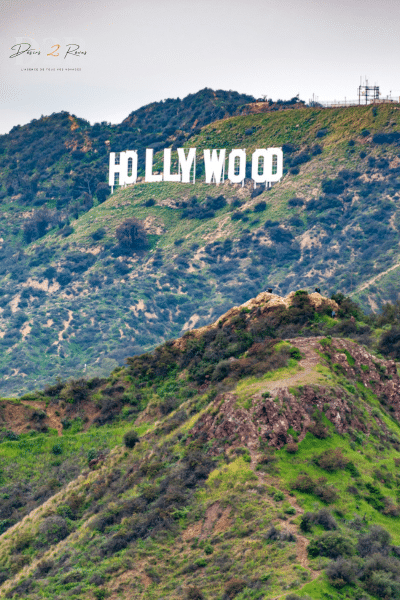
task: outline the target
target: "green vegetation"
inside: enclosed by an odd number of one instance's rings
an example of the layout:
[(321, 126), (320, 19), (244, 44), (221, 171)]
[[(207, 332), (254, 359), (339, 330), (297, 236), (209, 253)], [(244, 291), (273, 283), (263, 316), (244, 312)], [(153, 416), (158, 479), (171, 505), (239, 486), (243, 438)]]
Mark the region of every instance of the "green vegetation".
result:
[[(250, 303), (248, 310), (233, 309), (209, 327), (135, 357), (103, 379), (59, 381), (19, 400), (0, 400), (0, 542), (0, 596), (8, 598), (63, 598), (66, 593), (75, 598), (106, 598), (115, 593), (122, 598), (149, 600), (176, 598), (176, 589), (182, 589), (181, 597), (217, 600), (224, 598), (341, 598), (397, 599), (400, 579), (400, 475), (399, 377), (395, 367), (344, 337), (313, 338), (313, 327), (331, 307), (327, 299), (314, 303), (310, 294), (296, 294), (291, 305), (265, 307), (263, 299)], [(312, 355), (324, 377), (324, 384), (302, 382), (304, 366)], [(335, 326), (339, 332), (354, 306), (343, 298)], [(290, 328), (291, 343), (279, 337)], [(357, 308), (356, 330), (360, 325), (361, 311)]]
[[(218, 318), (233, 305), (238, 305), (272, 285), (274, 292), (285, 296), (290, 290), (310, 291), (318, 284), (325, 294), (335, 293), (347, 318), (341, 334), (367, 337), (367, 320), (354, 313), (354, 307), (338, 290), (355, 297), (366, 311), (397, 300), (399, 258), (397, 242), (399, 218), (396, 200), (400, 174), (395, 164), (400, 123), (396, 106), (384, 105), (374, 113), (370, 106), (328, 110), (302, 107), (297, 102), (264, 104), (268, 111), (253, 115), (249, 96), (228, 92), (203, 90), (184, 99), (155, 103), (132, 113), (121, 125), (97, 124), (93, 125), (66, 112), (41, 118), (0, 137), (0, 234), (3, 240), (0, 250), (1, 329), (0, 390), (5, 395), (19, 394), (41, 387), (56, 377), (104, 377), (125, 359)], [(198, 152), (196, 184), (137, 184), (110, 194), (106, 183), (108, 152), (131, 146), (139, 149), (139, 169), (142, 174), (143, 149), (151, 145), (155, 150), (155, 164), (161, 167), (162, 147), (197, 146)], [(282, 145), (285, 158), (284, 183), (267, 190), (246, 184), (243, 188), (226, 184), (217, 187), (203, 184), (202, 148), (216, 147), (246, 147), (248, 151), (273, 145)], [(399, 326), (380, 332), (382, 351), (398, 357)], [(317, 317), (327, 333), (337, 325), (330, 311)], [(356, 328), (350, 317), (360, 321)]]
[[(400, 597), (400, 377), (394, 360), (400, 359), (399, 255), (398, 250), (400, 169), (396, 166), (400, 128), (398, 107), (386, 105), (327, 110), (305, 107), (296, 101), (263, 104), (264, 112), (254, 113), (250, 97), (231, 92), (203, 90), (182, 100), (169, 100), (136, 110), (121, 125), (94, 124), (65, 113), (41, 118), (0, 137), (0, 259), (1, 393), (21, 398), (0, 398), (0, 596), (5, 598), (181, 600), (273, 599), (374, 600)], [(110, 195), (106, 180), (109, 150), (139, 148), (139, 172), (143, 174), (143, 148), (155, 149), (155, 169), (162, 167), (162, 147), (197, 147), (196, 184), (137, 184)], [(285, 158), (284, 180), (272, 188), (204, 185), (201, 149), (247, 147), (248, 159), (255, 148), (282, 145)], [(267, 294), (235, 308), (270, 287), (286, 301)], [(310, 293), (319, 285), (324, 295)]]

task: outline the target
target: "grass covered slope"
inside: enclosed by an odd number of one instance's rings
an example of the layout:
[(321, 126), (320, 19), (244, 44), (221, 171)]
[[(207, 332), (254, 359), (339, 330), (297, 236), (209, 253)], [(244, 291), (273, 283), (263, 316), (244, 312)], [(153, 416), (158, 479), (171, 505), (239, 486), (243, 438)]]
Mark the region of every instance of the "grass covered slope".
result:
[[(389, 300), (394, 302), (398, 296), (399, 232), (399, 176), (398, 147), (400, 132), (397, 105), (368, 106), (336, 109), (301, 108), (230, 117), (244, 99), (225, 97), (224, 119), (212, 123), (214, 112), (204, 112), (199, 130), (191, 119), (194, 97), (179, 104), (186, 134), (178, 143), (198, 147), (197, 184), (138, 184), (107, 196), (106, 176), (109, 149), (117, 150), (135, 143), (140, 150), (148, 143), (147, 134), (140, 138), (140, 128), (163, 127), (159, 143), (176, 148), (177, 138), (166, 133), (172, 105), (168, 103), (141, 111), (135, 122), (124, 125), (135, 137), (121, 137), (120, 126), (91, 126), (74, 117), (54, 115), (2, 136), (3, 157), (0, 167), (3, 195), (0, 207), (0, 230), (3, 241), (0, 250), (0, 348), (1, 394), (16, 395), (44, 385), (58, 376), (105, 376), (126, 357), (153, 347), (186, 331), (212, 322), (233, 305), (242, 303), (269, 287), (283, 296), (297, 288), (314, 289), (318, 284), (327, 295), (338, 290), (354, 296), (366, 310), (378, 309)], [(245, 186), (204, 184), (201, 151), (206, 148), (246, 147), (249, 161), (255, 147), (283, 146), (285, 170), (283, 180), (268, 191), (253, 188), (249, 180)], [(117, 230), (130, 219), (139, 219), (146, 241), (139, 246), (121, 244)], [(45, 156), (22, 176), (20, 168), (24, 143), (35, 159), (43, 137)], [(47, 142), (55, 134), (64, 151), (46, 166)], [(222, 96), (198, 95), (199, 102), (222, 102)], [(154, 155), (160, 168), (162, 153)], [(25, 184), (31, 186), (28, 196), (23, 192)]]
[[(353, 325), (352, 337), (366, 340), (365, 324), (345, 314), (350, 304), (299, 291), (284, 298), (266, 293), (228, 312), (212, 325), (193, 331), (148, 353), (130, 358), (126, 367), (116, 369), (108, 378), (62, 382), (13, 402), (6, 399), (0, 402), (2, 425), (0, 449), (1, 489), (0, 596), (6, 598), (104, 598), (171, 599), (326, 598), (398, 598), (400, 586), (400, 425), (400, 382), (395, 361), (386, 360), (342, 334)], [(330, 318), (333, 309), (340, 315), (337, 319)]]

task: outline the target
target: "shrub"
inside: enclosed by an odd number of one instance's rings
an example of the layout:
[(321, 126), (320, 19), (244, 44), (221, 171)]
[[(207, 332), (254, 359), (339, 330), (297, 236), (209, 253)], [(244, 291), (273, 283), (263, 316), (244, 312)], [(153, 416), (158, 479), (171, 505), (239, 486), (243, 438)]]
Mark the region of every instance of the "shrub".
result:
[(322, 182), (322, 191), (326, 194), (340, 195), (344, 191), (345, 187), (343, 179), (339, 178), (335, 178), (337, 179), (327, 179), (323, 181)]
[(179, 402), (176, 398), (168, 397), (167, 397), (162, 404), (159, 405), (160, 413), (161, 411), (162, 415), (166, 415), (173, 411), (173, 410), (177, 408)]
[(37, 566), (37, 570), (35, 574), (36, 575), (42, 576), (50, 572), (52, 568), (53, 568), (55, 564), (53, 560), (49, 559), (45, 559), (41, 561), (40, 561)]
[(54, 455), (58, 455), (62, 454), (63, 450), (61, 444), (54, 444), (52, 447), (52, 452)]
[(126, 537), (118, 534), (108, 539), (104, 545), (104, 554), (109, 556), (118, 552), (123, 549), (128, 545), (128, 541)]
[(214, 210), (218, 210), (226, 206), (227, 203), (225, 197), (222, 195), (219, 196), (214, 198), (212, 197), (208, 197), (206, 201), (207, 208)]
[(312, 146), (311, 151), (312, 156), (316, 156), (322, 153), (323, 149), (321, 145), (319, 144), (314, 144), (316, 145)]
[(396, 132), (384, 133), (378, 133), (373, 136), (372, 141), (377, 144), (385, 144), (383, 143), (391, 144), (399, 142), (400, 138), (400, 133), (395, 131)]
[(291, 488), (300, 491), (304, 493), (314, 494), (319, 497), (320, 497), (322, 501), (326, 503), (330, 503), (334, 501), (337, 497), (337, 492), (333, 485), (327, 486), (325, 478), (320, 478), (315, 481), (307, 474), (300, 474), (297, 478), (292, 484)]
[(24, 241), (28, 244), (32, 241), (40, 238), (45, 235), (49, 227), (53, 224), (54, 218), (52, 213), (46, 208), (35, 211), (29, 220), (24, 224), (23, 229), (23, 235)]
[(340, 448), (337, 448), (333, 450), (328, 450), (324, 452), (318, 457), (316, 459), (317, 464), (323, 469), (329, 472), (332, 472), (339, 469), (344, 469), (348, 461), (343, 455)]
[(294, 197), (288, 201), (288, 205), (291, 207), (295, 207), (304, 205), (304, 200), (300, 198)]
[(102, 239), (105, 235), (106, 234), (106, 230), (102, 227), (100, 227), (91, 234), (92, 239), (96, 241), (98, 241)]
[(269, 235), (272, 241), (278, 244), (290, 244), (293, 240), (293, 235), (289, 230), (279, 226), (277, 227), (271, 227), (269, 230)]
[(400, 597), (400, 582), (393, 579), (390, 574), (380, 571), (376, 572), (372, 572), (365, 583), (365, 589), (371, 594), (379, 598), (390, 599), (396, 599)]
[(308, 512), (302, 515), (300, 525), (300, 529), (305, 532), (310, 532), (314, 524), (321, 525), (326, 530), (336, 530), (338, 526), (335, 520), (327, 509), (322, 509), (315, 513)]
[(70, 270), (68, 269), (64, 269), (59, 272), (58, 272), (56, 277), (57, 281), (60, 285), (61, 286), (65, 286), (69, 284), (72, 280), (73, 276)]
[(392, 557), (387, 557), (380, 554), (374, 554), (371, 558), (367, 559), (363, 567), (360, 578), (364, 585), (364, 588), (371, 594), (380, 598), (384, 598), (388, 600), (398, 598), (400, 593), (400, 562), (396, 559)]
[(258, 462), (257, 466), (258, 470), (261, 468), (266, 466), (270, 466), (277, 462), (278, 458), (276, 457), (271, 449), (267, 449), (270, 450), (264, 454), (260, 459)]
[(16, 540), (14, 544), (13, 551), (20, 552), (29, 547), (34, 539), (33, 535), (29, 532), (22, 532)]
[(186, 600), (204, 600), (204, 596), (200, 589), (196, 586), (192, 586), (187, 589), (186, 596)]
[(331, 514), (327, 509), (322, 509), (314, 514), (314, 522), (322, 526), (326, 530), (335, 530), (338, 528), (337, 524), (335, 520)]
[(147, 235), (141, 222), (133, 217), (127, 219), (116, 228), (116, 236), (120, 246), (124, 250), (142, 250), (147, 247)]
[(379, 553), (383, 555), (389, 555), (391, 536), (385, 529), (377, 525), (373, 525), (368, 533), (360, 535), (357, 547), (358, 551), (362, 557), (364, 557)]
[(66, 386), (63, 389), (60, 395), (66, 400), (73, 404), (86, 400), (89, 395), (89, 391), (88, 384), (87, 380), (82, 378), (75, 380), (70, 380)]
[(292, 485), (292, 488), (302, 492), (309, 493), (314, 493), (315, 483), (312, 479), (308, 474), (300, 474)]
[(0, 520), (0, 535), (6, 531), (13, 523), (10, 519), (2, 519), (4, 520)]
[(324, 481), (322, 484), (316, 486), (314, 490), (314, 494), (320, 498), (324, 502), (327, 504), (334, 502), (337, 498), (338, 495), (336, 489), (331, 485), (327, 486)]
[(281, 531), (276, 528), (272, 525), (265, 535), (265, 538), (268, 540), (276, 541), (278, 540), (291, 542), (296, 540), (295, 536), (289, 531), (287, 530)]
[(288, 452), (290, 454), (295, 454), (298, 450), (298, 444), (294, 442), (291, 442), (286, 445), (286, 452)]
[(39, 528), (39, 532), (46, 538), (47, 542), (52, 544), (56, 543), (65, 538), (68, 534), (68, 526), (66, 520), (60, 516), (51, 516), (44, 519)]
[(324, 534), (319, 538), (312, 540), (307, 548), (308, 553), (311, 557), (324, 556), (335, 559), (341, 557), (349, 557), (355, 554), (355, 545), (352, 539), (340, 532), (329, 532)]
[(260, 186), (254, 189), (253, 190), (251, 194), (251, 198), (252, 198), (256, 197), (260, 195), (264, 192), (265, 188)]
[(302, 515), (300, 523), (300, 530), (306, 533), (312, 531), (312, 529), (314, 522), (314, 517), (313, 513), (309, 512), (307, 512)]
[(254, 207), (254, 211), (255, 213), (262, 212), (266, 209), (266, 205), (267, 206), (265, 201), (260, 201), (262, 202), (258, 202)]
[(395, 325), (388, 331), (384, 332), (381, 336), (379, 343), (378, 350), (383, 354), (398, 359), (400, 358), (400, 327)]
[(302, 356), (300, 351), (298, 348), (294, 347), (293, 346), (290, 350), (290, 357), (296, 360), (300, 360)]
[(140, 438), (135, 430), (131, 430), (127, 432), (126, 432), (123, 439), (124, 439), (124, 443), (127, 448), (132, 448), (138, 443)]
[(356, 582), (358, 567), (358, 563), (353, 559), (338, 558), (337, 560), (330, 563), (326, 569), (326, 573), (330, 583), (335, 587), (339, 588), (349, 584), (353, 584)]
[(67, 225), (60, 229), (57, 235), (61, 235), (63, 237), (67, 237), (73, 233), (74, 231), (73, 227), (69, 225)]
[(313, 434), (313, 435), (319, 439), (325, 439), (329, 437), (330, 436), (328, 428), (324, 426), (325, 425), (321, 422), (316, 422), (312, 424), (308, 427), (308, 431)]
[(360, 475), (360, 473), (352, 461), (348, 461), (345, 466), (346, 470), (354, 477), (359, 477)]
[(107, 183), (102, 182), (101, 184), (100, 182), (96, 188), (95, 193), (99, 202), (99, 203), (103, 203), (107, 198), (111, 192), (110, 188)]
[(223, 597), (226, 600), (230, 600), (236, 596), (238, 594), (246, 587), (246, 583), (244, 580), (238, 579), (231, 579), (231, 580), (227, 582), (227, 584), (225, 588), (225, 593)]

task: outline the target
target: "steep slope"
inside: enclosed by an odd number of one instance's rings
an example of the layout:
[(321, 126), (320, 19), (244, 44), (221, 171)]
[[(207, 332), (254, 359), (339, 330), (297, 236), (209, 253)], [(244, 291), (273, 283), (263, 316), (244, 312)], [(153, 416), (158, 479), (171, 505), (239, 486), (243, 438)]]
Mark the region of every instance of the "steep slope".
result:
[[(105, 380), (63, 382), (14, 402), (15, 412), (7, 399), (0, 403), (4, 427), (0, 449), (2, 479), (0, 493), (1, 526), (0, 549), (1, 598), (126, 598), (149, 599), (286, 598), (397, 598), (400, 587), (400, 477), (400, 380), (395, 362), (383, 360), (353, 341), (337, 335), (350, 321), (359, 335), (364, 324), (344, 318), (331, 319), (331, 312), (343, 310), (333, 300), (300, 291), (285, 298), (266, 293), (230, 311), (213, 324), (185, 334), (147, 354), (130, 358), (127, 367), (117, 369)], [(285, 342), (278, 337), (291, 328), (293, 338)], [(317, 334), (326, 327), (335, 335), (323, 337)], [(55, 427), (46, 429), (50, 423), (63, 426), (61, 437)]]
[[(366, 106), (343, 109), (302, 108), (228, 117), (197, 130), (192, 128), (192, 108), (221, 103), (227, 116), (247, 97), (204, 91), (187, 99), (153, 105), (134, 114), (125, 125), (139, 135), (133, 123), (166, 122), (176, 110), (190, 137), (178, 141), (198, 148), (197, 184), (138, 184), (108, 196), (104, 186), (108, 150), (139, 145), (139, 138), (120, 139), (119, 127), (104, 126), (101, 150), (89, 142), (99, 129), (67, 115), (54, 115), (3, 136), (4, 157), (0, 168), (5, 190), (0, 215), (0, 229), (2, 233), (0, 345), (5, 350), (0, 358), (1, 388), (3, 394), (19, 394), (44, 385), (51, 378), (81, 375), (104, 376), (128, 355), (141, 352), (192, 327), (205, 325), (224, 313), (230, 305), (240, 303), (270, 287), (284, 296), (293, 289), (320, 287), (328, 295), (336, 291), (352, 294), (369, 311), (398, 298), (399, 229), (399, 186), (398, 145), (400, 127), (398, 105)], [(253, 188), (249, 179), (243, 188), (226, 183), (217, 187), (202, 183), (202, 148), (247, 147), (248, 159), (255, 148), (281, 144), (284, 151), (285, 174), (281, 182), (268, 191)], [(122, 248), (117, 237), (117, 228), (132, 217), (141, 221), (147, 236), (147, 248)], [(35, 162), (44, 145), (43, 162), (27, 171), (31, 192), (25, 198), (18, 151), (26, 145)], [(50, 145), (56, 142), (64, 148), (62, 157), (54, 153), (54, 162), (46, 166)], [(177, 146), (164, 131), (160, 144)], [(204, 108), (204, 119), (212, 120), (214, 112)], [(156, 164), (161, 167), (161, 152), (156, 155)], [(146, 135), (140, 143), (149, 144)]]

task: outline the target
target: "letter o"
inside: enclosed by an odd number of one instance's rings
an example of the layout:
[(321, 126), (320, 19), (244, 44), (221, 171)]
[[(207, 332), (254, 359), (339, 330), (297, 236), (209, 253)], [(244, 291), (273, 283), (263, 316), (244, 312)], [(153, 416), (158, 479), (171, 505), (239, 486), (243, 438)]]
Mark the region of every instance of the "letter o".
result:
[[(241, 183), (245, 179), (246, 173), (246, 152), (241, 149), (234, 149), (229, 153), (228, 172), (228, 179), (233, 183)], [(235, 175), (235, 159), (239, 157), (239, 173)]]

